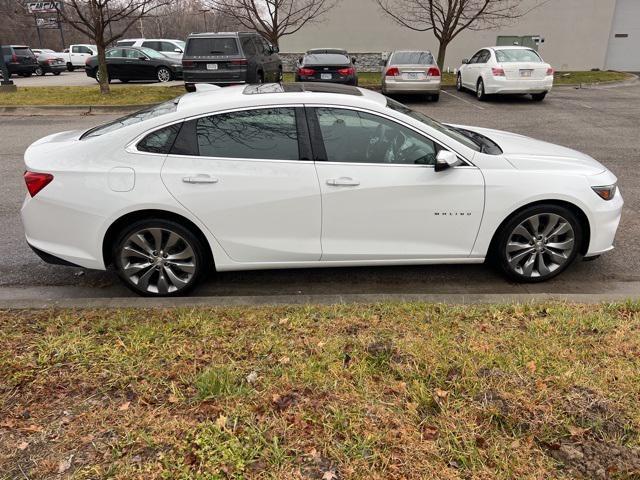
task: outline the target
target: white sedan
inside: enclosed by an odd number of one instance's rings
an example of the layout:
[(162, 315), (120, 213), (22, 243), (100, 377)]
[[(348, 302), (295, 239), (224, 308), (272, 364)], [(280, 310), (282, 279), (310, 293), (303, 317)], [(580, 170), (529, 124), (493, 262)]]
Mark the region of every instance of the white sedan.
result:
[(549, 64), (544, 62), (538, 53), (534, 50), (526, 47), (512, 46), (490, 47), (481, 49), (470, 59), (464, 60), (457, 73), (456, 85), (458, 90), (468, 89), (476, 93), (478, 99), (485, 100), (488, 94), (531, 94), (532, 99), (536, 101), (542, 101), (553, 86), (554, 70)]
[(593, 158), (573, 150), (507, 132), (474, 127), (444, 125), (375, 92), (348, 86), (298, 83), (237, 86), (221, 89), (212, 86), (87, 131), (71, 131), (50, 135), (32, 144), (25, 153), (27, 195), (21, 211), (27, 242), (45, 261), (94, 269), (114, 268), (127, 286), (141, 295), (161, 296), (186, 294), (211, 269), (219, 271), (280, 268), (426, 264), (477, 264), (491, 257), (510, 279), (526, 282), (544, 281), (558, 275), (577, 257), (594, 257), (611, 250), (624, 204), (613, 174)]

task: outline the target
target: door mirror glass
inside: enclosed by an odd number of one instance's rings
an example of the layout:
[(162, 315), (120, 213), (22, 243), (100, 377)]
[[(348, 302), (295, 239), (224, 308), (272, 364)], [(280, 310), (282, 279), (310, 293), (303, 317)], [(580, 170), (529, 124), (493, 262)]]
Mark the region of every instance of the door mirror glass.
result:
[(445, 150), (441, 150), (437, 155), (436, 159), (435, 170), (437, 172), (441, 171), (446, 170), (458, 164), (459, 161), (455, 153)]
[(461, 61), (462, 64), (467, 64), (469, 63), (469, 59), (462, 59), (462, 63)]
[(138, 59), (141, 60), (147, 60), (147, 57), (143, 56), (139, 56)]
[(179, 48), (175, 48), (174, 51), (176, 53), (183, 53), (183, 51)]

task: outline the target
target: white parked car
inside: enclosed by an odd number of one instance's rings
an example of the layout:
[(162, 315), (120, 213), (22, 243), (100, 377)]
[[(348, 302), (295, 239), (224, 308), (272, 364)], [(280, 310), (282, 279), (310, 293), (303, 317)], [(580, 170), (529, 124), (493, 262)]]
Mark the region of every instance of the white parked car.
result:
[(531, 94), (532, 99), (536, 101), (542, 101), (553, 86), (554, 70), (549, 64), (544, 62), (538, 53), (531, 48), (516, 46), (502, 46), (500, 47), (489, 47), (481, 49), (469, 60), (464, 59), (458, 71), (456, 85), (458, 90), (468, 89), (476, 93), (478, 99), (485, 100), (487, 95), (498, 94)]
[(68, 71), (73, 71), (77, 68), (81, 68), (84, 69), (86, 60), (92, 56), (97, 55), (97, 46), (89, 44), (72, 44), (69, 48), (65, 49), (61, 56), (65, 61)]
[(38, 140), (25, 152), (27, 194), (21, 213), (28, 244), (46, 261), (102, 270), (112, 265), (127, 286), (141, 295), (177, 295), (185, 293), (210, 271), (336, 266), (476, 263), (492, 257), (510, 278), (528, 283), (550, 279), (564, 270), (577, 256), (594, 257), (612, 249), (623, 204), (616, 177), (595, 159), (573, 150), (507, 132), (443, 124), (372, 91), (341, 85), (296, 83), (219, 87), (198, 85), (199, 91), (88, 130), (57, 133)]
[(131, 39), (122, 39), (117, 42), (117, 46), (122, 46), (143, 47), (150, 48), (157, 51), (170, 58), (178, 60), (182, 59), (185, 48), (185, 42), (181, 40), (169, 39), (156, 39), (135, 38)]

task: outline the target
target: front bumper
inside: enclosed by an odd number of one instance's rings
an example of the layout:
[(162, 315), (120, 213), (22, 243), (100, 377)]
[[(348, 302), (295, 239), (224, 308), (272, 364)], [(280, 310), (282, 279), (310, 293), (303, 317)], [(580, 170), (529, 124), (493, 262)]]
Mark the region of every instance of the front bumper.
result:
[(384, 93), (413, 93), (417, 94), (426, 93), (439, 93), (441, 89), (441, 77), (437, 77), (436, 79), (418, 80), (398, 80), (391, 78), (385, 78), (382, 81), (382, 88)]
[(47, 73), (63, 72), (67, 69), (65, 64), (52, 65), (46, 64), (42, 64), (44, 65), (41, 65), (44, 72)]
[(613, 199), (609, 201), (602, 201), (598, 200), (599, 208), (591, 210), (591, 235), (588, 250), (584, 257), (593, 257), (609, 251), (614, 248), (615, 238), (621, 217), (624, 202), (619, 187)]
[(492, 77), (485, 81), (485, 92), (488, 94), (531, 94), (548, 92), (552, 89), (553, 83), (553, 76), (548, 76), (543, 79), (508, 79), (504, 77)]

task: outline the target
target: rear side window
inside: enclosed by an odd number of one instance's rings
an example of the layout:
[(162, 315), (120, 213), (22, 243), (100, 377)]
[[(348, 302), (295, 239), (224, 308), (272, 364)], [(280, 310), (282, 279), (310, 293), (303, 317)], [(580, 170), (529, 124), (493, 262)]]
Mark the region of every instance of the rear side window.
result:
[(390, 64), (403, 65), (431, 65), (435, 63), (433, 57), (430, 52), (398, 52), (394, 53), (390, 61)]
[(192, 38), (188, 41), (186, 54), (189, 56), (205, 56), (234, 55), (238, 55), (239, 52), (236, 38), (232, 37), (226, 38)]
[(168, 154), (171, 150), (182, 124), (176, 124), (154, 131), (142, 139), (137, 145), (137, 149), (140, 151), (163, 154)]
[(242, 47), (244, 54), (249, 56), (251, 55), (255, 55), (257, 52), (256, 47), (253, 41), (250, 37), (242, 37), (241, 40)]
[(296, 122), (296, 114), (294, 108), (271, 108), (264, 109), (234, 112), (201, 118), (197, 120), (196, 129), (197, 143), (200, 156), (231, 158), (256, 159), (299, 160), (298, 136)]
[(536, 52), (532, 50), (520, 49), (508, 49), (506, 50), (496, 50), (495, 52), (497, 61), (500, 63), (519, 62), (542, 62), (542, 60)]
[(31, 50), (27, 47), (15, 47), (14, 50), (15, 54), (17, 55), (33, 57), (35, 56)]
[(142, 43), (142, 47), (145, 47), (150, 48), (156, 50), (160, 50), (160, 42), (154, 41), (146, 41)]

